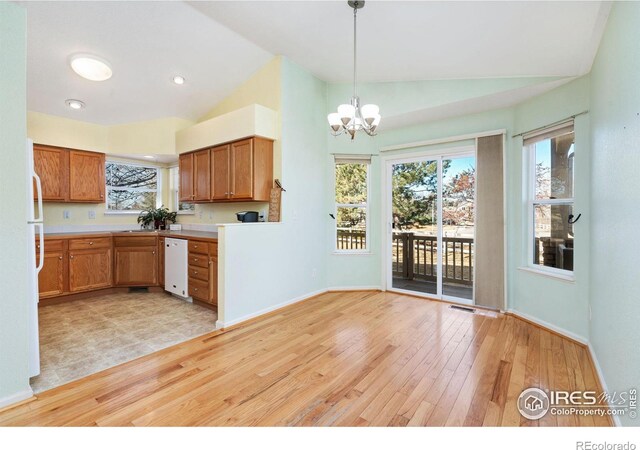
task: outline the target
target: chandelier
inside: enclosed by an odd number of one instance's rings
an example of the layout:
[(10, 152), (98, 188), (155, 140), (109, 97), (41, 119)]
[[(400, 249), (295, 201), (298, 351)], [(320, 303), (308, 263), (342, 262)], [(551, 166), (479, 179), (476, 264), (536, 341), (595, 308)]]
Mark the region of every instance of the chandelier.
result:
[(356, 93), (356, 33), (357, 11), (364, 7), (365, 0), (358, 1), (348, 1), (348, 5), (353, 9), (354, 29), (353, 52), (353, 95), (349, 104), (343, 104), (339, 105), (336, 112), (329, 114), (327, 118), (330, 126), (332, 135), (337, 136), (344, 133), (349, 134), (352, 141), (356, 133), (361, 130), (370, 136), (374, 136), (381, 119), (378, 106), (374, 104), (366, 104), (360, 108), (360, 100)]

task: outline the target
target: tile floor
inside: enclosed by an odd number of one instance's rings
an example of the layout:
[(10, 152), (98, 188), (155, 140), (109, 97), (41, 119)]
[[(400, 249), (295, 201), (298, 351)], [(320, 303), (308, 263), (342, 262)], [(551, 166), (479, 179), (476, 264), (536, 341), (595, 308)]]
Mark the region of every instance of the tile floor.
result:
[(41, 364), (41, 374), (31, 379), (32, 389), (37, 393), (187, 340), (214, 330), (217, 315), (215, 311), (174, 298), (164, 293), (130, 292), (105, 295), (94, 298), (41, 307), (39, 312)]

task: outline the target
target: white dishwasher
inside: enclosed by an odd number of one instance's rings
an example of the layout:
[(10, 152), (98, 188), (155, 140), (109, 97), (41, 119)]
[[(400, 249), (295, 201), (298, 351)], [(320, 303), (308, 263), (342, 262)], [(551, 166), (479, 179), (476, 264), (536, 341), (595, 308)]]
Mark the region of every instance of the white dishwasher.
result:
[(187, 240), (181, 239), (165, 238), (165, 290), (166, 290), (184, 299), (188, 298), (188, 251)]

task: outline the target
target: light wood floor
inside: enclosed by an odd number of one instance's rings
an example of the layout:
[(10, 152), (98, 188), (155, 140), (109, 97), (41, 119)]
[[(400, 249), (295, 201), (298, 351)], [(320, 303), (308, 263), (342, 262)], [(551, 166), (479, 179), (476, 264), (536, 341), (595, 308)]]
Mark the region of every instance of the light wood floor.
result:
[(522, 419), (516, 408), (516, 400), (524, 387), (537, 386), (544, 388), (599, 390), (587, 351), (582, 346), (513, 317), (491, 314), (472, 314), (451, 309), (444, 303), (388, 293), (355, 292), (324, 294), (226, 332), (212, 333), (40, 394), (36, 400), (0, 413), (0, 425), (146, 426), (241, 425), (355, 426), (486, 425), (528, 426), (579, 425), (609, 425), (608, 418), (544, 416), (539, 422)]

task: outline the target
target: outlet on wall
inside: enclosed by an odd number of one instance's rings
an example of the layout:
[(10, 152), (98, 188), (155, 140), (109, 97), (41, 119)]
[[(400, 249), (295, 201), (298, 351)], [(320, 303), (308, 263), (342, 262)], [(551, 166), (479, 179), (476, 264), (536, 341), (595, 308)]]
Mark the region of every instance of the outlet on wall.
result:
[(68, 210), (63, 210), (63, 218), (66, 219), (70, 219), (70, 211)]
[(88, 213), (88, 218), (91, 219), (96, 219), (96, 214), (95, 210), (89, 210)]

